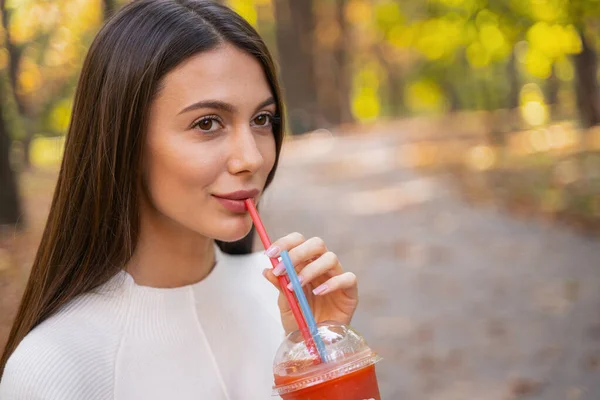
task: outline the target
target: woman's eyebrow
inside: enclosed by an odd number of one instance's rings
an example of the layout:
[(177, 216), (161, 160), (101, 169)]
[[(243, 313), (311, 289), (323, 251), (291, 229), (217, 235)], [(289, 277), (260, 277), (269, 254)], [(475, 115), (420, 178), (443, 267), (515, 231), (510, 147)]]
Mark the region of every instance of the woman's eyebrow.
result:
[(275, 104), (275, 100), (273, 97), (269, 97), (268, 99), (259, 104), (255, 110), (255, 113), (259, 111), (261, 109), (270, 105)]
[[(235, 113), (236, 107), (231, 104), (222, 101), (216, 100), (204, 100), (192, 104), (186, 107), (179, 112), (178, 115), (191, 111), (203, 108), (209, 108), (216, 109), (231, 113)], [(256, 112), (260, 109), (275, 103), (274, 97), (270, 97), (258, 105), (255, 111)]]
[(228, 103), (222, 101), (216, 100), (204, 100), (192, 104), (186, 107), (179, 112), (178, 115), (191, 111), (203, 108), (208, 108), (217, 109), (232, 113), (237, 109), (232, 105)]

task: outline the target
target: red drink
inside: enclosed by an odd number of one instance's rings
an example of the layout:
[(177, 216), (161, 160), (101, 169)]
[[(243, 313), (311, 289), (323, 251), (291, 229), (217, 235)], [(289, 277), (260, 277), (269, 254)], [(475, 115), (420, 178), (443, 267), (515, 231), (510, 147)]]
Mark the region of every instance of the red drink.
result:
[(327, 362), (321, 362), (312, 358), (305, 345), (298, 331), (289, 335), (281, 346), (275, 358), (274, 369), (274, 392), (284, 400), (381, 400), (374, 365), (380, 358), (367, 345), (363, 338), (350, 327), (335, 323), (328, 322), (319, 324), (319, 332), (327, 350)]
[[(329, 381), (323, 382), (317, 385), (308, 387), (297, 391), (281, 395), (283, 400), (380, 400), (380, 395), (377, 382), (374, 365), (370, 365), (365, 368), (352, 372)], [(276, 386), (292, 383), (288, 378), (282, 378), (275, 375), (275, 382)]]

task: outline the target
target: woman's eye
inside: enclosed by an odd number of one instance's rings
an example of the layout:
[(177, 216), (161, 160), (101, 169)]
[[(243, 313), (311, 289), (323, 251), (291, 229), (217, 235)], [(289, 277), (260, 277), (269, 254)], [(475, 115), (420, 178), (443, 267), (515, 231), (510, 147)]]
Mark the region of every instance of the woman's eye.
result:
[(202, 131), (206, 132), (210, 132), (214, 131), (219, 128), (219, 121), (212, 117), (206, 117), (201, 119), (194, 124), (194, 126)]
[(253, 121), (255, 125), (260, 126), (266, 126), (270, 124), (271, 120), (271, 116), (267, 114), (262, 114), (256, 117), (255, 117)]

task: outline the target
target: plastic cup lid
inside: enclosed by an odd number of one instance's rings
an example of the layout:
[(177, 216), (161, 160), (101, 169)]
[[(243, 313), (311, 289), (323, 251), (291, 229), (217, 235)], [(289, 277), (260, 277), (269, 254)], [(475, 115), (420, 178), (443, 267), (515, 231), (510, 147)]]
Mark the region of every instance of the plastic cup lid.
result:
[(318, 324), (318, 330), (327, 350), (329, 362), (321, 363), (310, 354), (299, 331), (291, 332), (279, 347), (275, 357), (273, 370), (275, 378), (274, 395), (281, 395), (313, 386), (331, 380), (372, 365), (382, 359), (372, 351), (363, 337), (351, 327), (331, 321), (327, 321)]

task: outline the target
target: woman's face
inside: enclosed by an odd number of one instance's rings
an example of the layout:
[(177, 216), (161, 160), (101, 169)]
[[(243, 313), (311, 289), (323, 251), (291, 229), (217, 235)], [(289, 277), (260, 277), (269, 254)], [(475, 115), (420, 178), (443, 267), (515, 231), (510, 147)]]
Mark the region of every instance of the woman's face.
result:
[(142, 205), (142, 218), (152, 217), (154, 227), (159, 220), (170, 226), (182, 227), (203, 236), (224, 241), (234, 241), (242, 238), (250, 231), (252, 222), (243, 205), (243, 198), (259, 199), (276, 158), (275, 140), (271, 123), (277, 110), (272, 93), (260, 64), (253, 57), (229, 44), (223, 44), (216, 49), (193, 56), (165, 76), (162, 88), (151, 106), (144, 157), (144, 182), (149, 204)]

